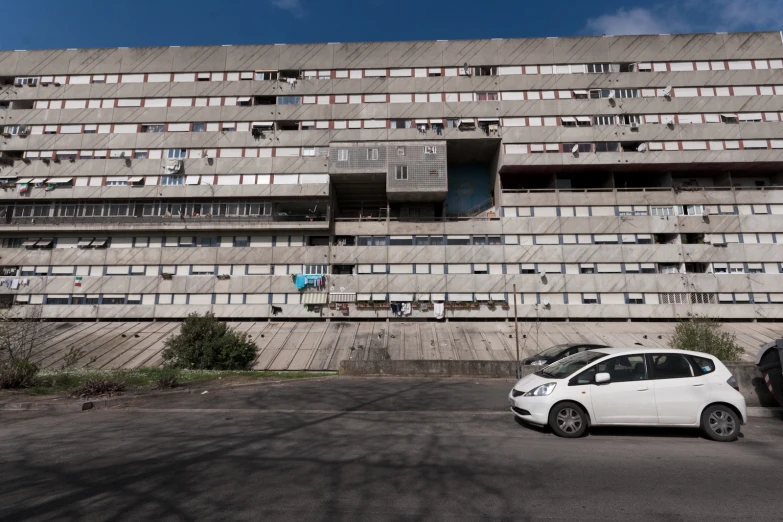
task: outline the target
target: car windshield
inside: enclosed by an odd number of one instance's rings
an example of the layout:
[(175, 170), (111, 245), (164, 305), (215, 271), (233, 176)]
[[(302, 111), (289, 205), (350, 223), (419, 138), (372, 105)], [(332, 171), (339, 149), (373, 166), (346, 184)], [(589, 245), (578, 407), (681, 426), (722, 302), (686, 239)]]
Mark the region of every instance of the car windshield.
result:
[(606, 356), (606, 354), (599, 351), (585, 351), (567, 357), (547, 366), (539, 372), (542, 376), (561, 379), (567, 377), (594, 361)]
[(569, 346), (565, 344), (559, 344), (551, 347), (537, 354), (536, 353), (536, 357), (540, 357), (544, 358), (556, 356), (566, 348)]

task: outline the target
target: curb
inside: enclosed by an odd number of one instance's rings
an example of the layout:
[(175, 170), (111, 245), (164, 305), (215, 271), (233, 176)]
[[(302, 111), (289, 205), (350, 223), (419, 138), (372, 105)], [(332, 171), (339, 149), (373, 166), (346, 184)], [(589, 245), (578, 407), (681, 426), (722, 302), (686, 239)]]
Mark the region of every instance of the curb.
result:
[(772, 418), (783, 419), (783, 407), (748, 407), (747, 409), (748, 417), (763, 418)]
[(34, 402), (8, 403), (0, 404), (0, 411), (38, 411), (61, 412), (78, 412), (106, 408), (120, 404), (129, 403), (144, 399), (175, 395), (202, 393), (206, 391), (211, 392), (251, 386), (280, 384), (289, 382), (322, 380), (338, 377), (336, 376), (309, 377), (293, 379), (283, 379), (272, 381), (263, 381), (237, 384), (208, 388), (196, 388), (184, 390), (173, 390), (162, 392), (157, 392), (141, 395), (124, 395), (102, 399), (83, 400), (78, 402), (56, 403), (44, 401)]

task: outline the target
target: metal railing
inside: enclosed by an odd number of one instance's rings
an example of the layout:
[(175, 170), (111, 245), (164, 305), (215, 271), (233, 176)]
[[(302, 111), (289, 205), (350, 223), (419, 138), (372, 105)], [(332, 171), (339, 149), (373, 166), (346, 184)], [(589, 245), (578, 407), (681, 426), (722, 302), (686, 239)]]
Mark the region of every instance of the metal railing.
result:
[(133, 216), (112, 216), (90, 217), (81, 216), (59, 217), (14, 217), (6, 220), (5, 226), (76, 225), (109, 226), (170, 225), (168, 226), (184, 225), (182, 226), (205, 224), (238, 224), (247, 225), (260, 224), (326, 222), (326, 216), (304, 215), (277, 215), (273, 216), (145, 216), (141, 217)]

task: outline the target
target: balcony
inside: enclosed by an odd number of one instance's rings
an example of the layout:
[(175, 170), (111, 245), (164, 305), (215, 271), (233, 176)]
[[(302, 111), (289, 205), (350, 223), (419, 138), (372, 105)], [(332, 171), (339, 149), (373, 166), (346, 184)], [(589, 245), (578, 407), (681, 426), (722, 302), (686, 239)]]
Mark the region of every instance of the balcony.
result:
[(247, 228), (255, 230), (326, 230), (330, 226), (325, 216), (288, 213), (271, 216), (164, 216), (102, 216), (96, 217), (78, 216), (56, 217), (13, 217), (7, 223), (0, 225), (0, 229), (7, 231), (12, 230), (47, 230), (64, 228), (83, 230), (121, 230), (130, 229), (154, 231), (181, 230), (202, 230)]

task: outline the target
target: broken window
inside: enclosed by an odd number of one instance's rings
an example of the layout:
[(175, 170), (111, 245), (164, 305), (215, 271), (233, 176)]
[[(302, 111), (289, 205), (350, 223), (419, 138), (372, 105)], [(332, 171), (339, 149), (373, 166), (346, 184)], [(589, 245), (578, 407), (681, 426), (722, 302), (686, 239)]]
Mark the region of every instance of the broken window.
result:
[(395, 179), (398, 180), (407, 180), (408, 178), (408, 167), (404, 165), (398, 165), (395, 169)]
[(299, 131), (299, 122), (293, 121), (277, 121), (277, 129), (281, 131)]

